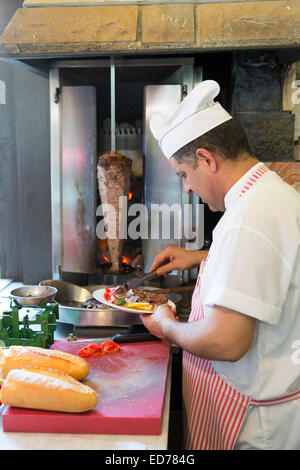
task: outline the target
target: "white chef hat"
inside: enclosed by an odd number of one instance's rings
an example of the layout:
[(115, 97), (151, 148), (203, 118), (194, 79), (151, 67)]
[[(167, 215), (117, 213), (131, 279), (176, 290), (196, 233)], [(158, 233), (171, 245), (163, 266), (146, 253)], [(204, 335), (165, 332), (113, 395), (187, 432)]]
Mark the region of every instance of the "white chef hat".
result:
[(212, 80), (206, 80), (197, 85), (176, 107), (174, 111), (168, 116), (163, 116), (159, 114), (154, 114), (150, 120), (150, 129), (154, 136), (158, 141), (161, 148), (166, 157), (170, 159), (174, 153), (185, 145), (226, 121), (233, 117), (217, 102), (214, 102), (214, 98), (219, 94), (220, 90), (218, 83)]

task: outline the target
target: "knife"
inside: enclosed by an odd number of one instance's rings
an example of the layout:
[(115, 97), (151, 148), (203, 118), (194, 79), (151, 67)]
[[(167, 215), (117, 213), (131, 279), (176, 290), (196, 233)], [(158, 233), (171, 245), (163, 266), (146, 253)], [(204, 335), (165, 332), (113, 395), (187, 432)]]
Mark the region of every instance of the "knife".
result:
[(158, 275), (155, 270), (154, 272), (151, 272), (141, 277), (137, 277), (132, 279), (129, 281), (125, 282), (125, 286), (128, 290), (130, 289), (134, 289), (142, 285), (145, 281), (149, 281), (149, 280), (154, 278), (158, 276)]
[(111, 339), (109, 338), (93, 338), (80, 340), (76, 340), (68, 341), (68, 344), (74, 344), (74, 345), (82, 343), (91, 343), (100, 341), (102, 342), (106, 341), (111, 340), (117, 343), (137, 342), (150, 341), (156, 341), (160, 339), (147, 332), (142, 332), (140, 333), (117, 334), (115, 334)]

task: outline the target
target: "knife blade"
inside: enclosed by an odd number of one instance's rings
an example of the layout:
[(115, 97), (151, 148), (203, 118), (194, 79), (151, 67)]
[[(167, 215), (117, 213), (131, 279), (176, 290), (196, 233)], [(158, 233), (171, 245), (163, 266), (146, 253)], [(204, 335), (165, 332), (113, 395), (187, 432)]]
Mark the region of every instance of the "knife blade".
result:
[(151, 272), (141, 277), (137, 277), (132, 279), (124, 284), (127, 289), (134, 289), (142, 285), (143, 285), (144, 282), (154, 278), (158, 276), (158, 275), (155, 270), (154, 272)]
[[(155, 270), (141, 277), (136, 277), (126, 282), (125, 282), (124, 286), (128, 289), (132, 289), (136, 288), (140, 286), (146, 281), (148, 281), (156, 277), (158, 277), (161, 275), (157, 274), (157, 270)], [(161, 267), (164, 265), (169, 263), (170, 262), (169, 260), (165, 260), (165, 261), (161, 263), (159, 267)]]
[(75, 345), (81, 343), (94, 343), (98, 342), (111, 341), (112, 339), (112, 337), (106, 337), (104, 338), (94, 338), (78, 340), (67, 340), (67, 344), (70, 345)]
[(101, 341), (102, 342), (109, 341), (113, 341), (117, 343), (138, 342), (151, 341), (158, 340), (160, 339), (152, 335), (148, 332), (142, 332), (140, 333), (116, 334), (112, 337), (100, 338), (94, 338), (79, 340), (73, 340), (68, 342), (68, 344), (74, 345), (84, 343), (93, 343)]

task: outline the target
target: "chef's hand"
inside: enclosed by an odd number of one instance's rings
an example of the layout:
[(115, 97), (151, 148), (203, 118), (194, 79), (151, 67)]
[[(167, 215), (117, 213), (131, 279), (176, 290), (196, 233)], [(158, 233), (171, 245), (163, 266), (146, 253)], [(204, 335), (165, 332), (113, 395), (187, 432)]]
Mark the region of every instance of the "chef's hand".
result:
[(158, 276), (167, 274), (174, 270), (182, 270), (189, 269), (194, 267), (198, 267), (203, 259), (208, 255), (208, 251), (204, 250), (189, 250), (182, 248), (173, 246), (169, 246), (156, 256), (150, 270), (151, 272), (156, 270)]
[(178, 317), (176, 315), (176, 309), (171, 307), (167, 303), (162, 305), (158, 306), (153, 314), (149, 314), (139, 315), (144, 325), (148, 330), (151, 334), (161, 339), (166, 339), (164, 332), (164, 328), (168, 322), (173, 321), (178, 321)]

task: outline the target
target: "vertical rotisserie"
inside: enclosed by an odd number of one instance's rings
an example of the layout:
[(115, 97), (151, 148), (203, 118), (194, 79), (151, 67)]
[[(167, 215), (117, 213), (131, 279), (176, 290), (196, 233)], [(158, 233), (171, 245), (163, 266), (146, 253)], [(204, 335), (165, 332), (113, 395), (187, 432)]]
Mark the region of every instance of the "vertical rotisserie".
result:
[(111, 266), (111, 271), (117, 273), (121, 271), (123, 238), (120, 233), (120, 227), (124, 226), (124, 219), (127, 215), (122, 208), (120, 197), (125, 196), (127, 197), (130, 189), (130, 180), (132, 164), (132, 160), (129, 158), (116, 152), (110, 152), (99, 157), (97, 169), (98, 185), (103, 211), (105, 227), (108, 234), (108, 246), (110, 254)]

